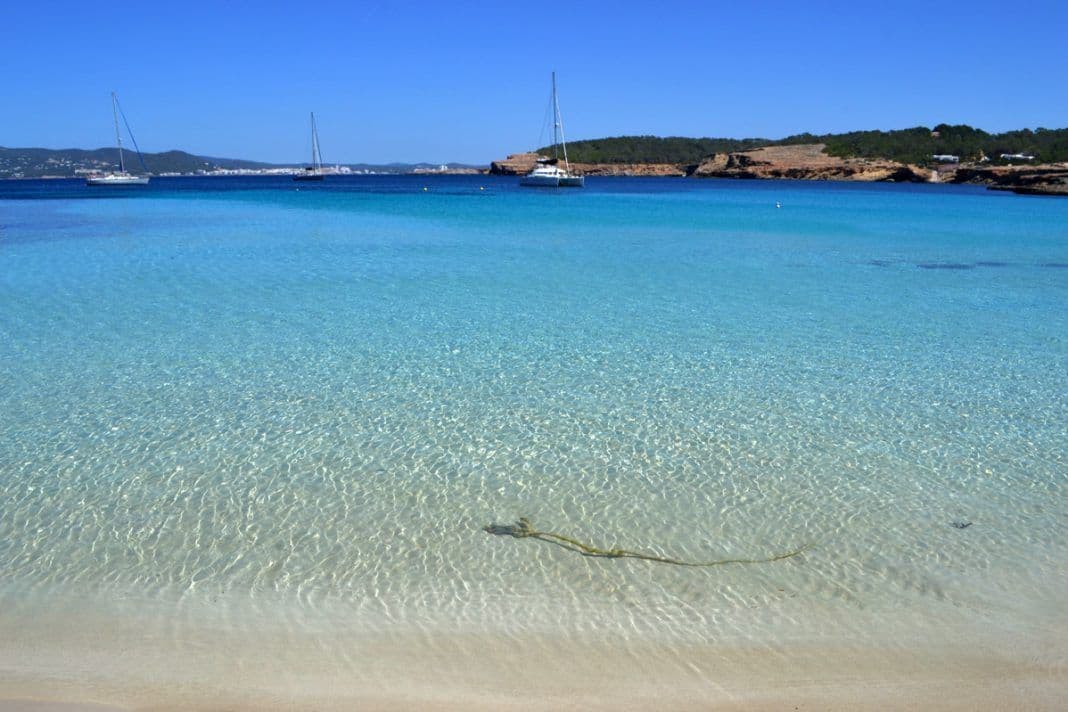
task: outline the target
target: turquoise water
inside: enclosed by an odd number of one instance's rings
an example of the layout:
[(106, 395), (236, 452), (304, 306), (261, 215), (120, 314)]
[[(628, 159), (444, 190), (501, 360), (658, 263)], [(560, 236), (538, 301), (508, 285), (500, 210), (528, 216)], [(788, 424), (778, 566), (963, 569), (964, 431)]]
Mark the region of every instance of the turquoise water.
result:
[[(282, 180), (157, 180), (149, 191), (105, 197), (69, 182), (0, 185), (0, 637), (18, 641), (52, 635), (68, 608), (137, 618), (170, 633), (176, 660), (190, 653), (180, 641), (200, 624), (230, 636), (279, 624), (284, 636), (340, 629), (522, 635), (536, 633), (707, 644), (737, 641), (777, 646), (792, 638), (874, 645), (906, 638), (994, 635), (1025, 641), (1062, 626), (1068, 567), (1068, 202), (963, 188), (592, 178), (584, 191), (522, 191), (511, 179), (474, 178), (355, 178), (300, 192)], [(594, 543), (698, 560), (765, 557), (807, 545), (804, 554), (781, 562), (698, 569), (584, 557), (547, 543), (490, 536), (481, 528), (524, 515), (540, 527)]]

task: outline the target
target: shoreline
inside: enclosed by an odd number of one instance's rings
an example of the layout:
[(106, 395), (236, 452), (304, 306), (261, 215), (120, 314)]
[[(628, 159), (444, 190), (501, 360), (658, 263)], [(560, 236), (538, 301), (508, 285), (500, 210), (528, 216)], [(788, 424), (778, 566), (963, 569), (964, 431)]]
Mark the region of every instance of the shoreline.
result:
[[(946, 171), (931, 171), (931, 178), (922, 178), (923, 170), (914, 166), (892, 165), (877, 161), (858, 164), (861, 168), (823, 170), (803, 166), (779, 165), (757, 172), (750, 168), (710, 169), (698, 172), (700, 166), (667, 164), (571, 164), (574, 169), (587, 177), (610, 178), (653, 178), (718, 179), (736, 181), (797, 181), (835, 183), (903, 183), (937, 185), (971, 185), (997, 191), (1034, 196), (1068, 197), (1068, 167), (1055, 166), (1047, 167), (1038, 166), (1006, 170), (968, 167)], [(424, 178), (439, 176), (466, 176), (509, 177), (522, 175), (526, 172), (515, 167), (499, 168), (495, 161), (494, 168), (483, 170), (462, 169), (439, 171), (418, 171), (394, 173), (364, 173), (336, 174), (335, 178), (401, 177)], [(289, 174), (265, 173), (219, 173), (215, 174), (179, 174), (151, 176), (155, 178), (199, 179), (222, 178), (286, 178)], [(31, 177), (1, 177), (0, 181), (10, 182), (51, 181), (83, 181), (79, 176), (35, 176)]]
[[(719, 178), (746, 180), (781, 180), (926, 183), (944, 185), (974, 184), (994, 189), (1034, 195), (1068, 195), (1068, 164), (993, 166), (982, 164), (961, 164), (922, 166), (901, 163), (887, 159), (840, 158), (824, 154), (824, 144), (803, 144), (787, 146), (774, 146), (712, 155), (696, 164), (655, 163), (651, 164), (571, 163), (572, 170), (587, 176)], [(488, 173), (492, 175), (523, 175), (535, 167), (538, 157), (535, 153), (520, 153), (492, 163)]]
[[(1013, 656), (993, 645), (963, 641), (937, 646), (870, 647), (809, 641), (780, 646), (756, 644), (723, 646), (579, 640), (544, 634), (516, 635), (414, 634), (360, 637), (347, 647), (348, 661), (323, 667), (321, 641), (306, 635), (280, 656), (293, 667), (240, 658), (221, 641), (201, 651), (201, 660), (167, 668), (166, 676), (152, 677), (128, 647), (109, 667), (76, 666), (81, 657), (75, 647), (62, 662), (46, 670), (12, 672), (20, 667), (5, 651), (0, 679), (0, 709), (24, 709), (21, 703), (29, 700), (40, 709), (63, 710), (223, 709), (238, 710), (324, 709), (429, 710), (557, 709), (781, 709), (796, 706), (824, 709), (926, 709), (953, 710), (1005, 708), (1057, 709), (1068, 694), (1068, 670), (1063, 659), (1043, 662), (1023, 650)], [(215, 666), (214, 675), (197, 674), (202, 665)]]
[[(311, 609), (244, 597), (206, 597), (202, 594), (172, 602), (119, 595), (97, 600), (82, 593), (53, 599), (44, 616), (0, 615), (0, 712), (9, 709), (102, 712), (117, 710), (350, 710), (463, 710), (768, 709), (887, 710), (1059, 709), (1068, 695), (1068, 648), (1063, 624), (1044, 617), (1040, 603), (1026, 621), (994, 611), (955, 607), (930, 620), (910, 606), (849, 608), (849, 626), (827, 629), (826, 609), (811, 609), (801, 600), (771, 628), (755, 625), (748, 607), (736, 610), (687, 634), (631, 631), (603, 633), (595, 614), (582, 629), (545, 620), (463, 624), (444, 618), (366, 615), (347, 605), (324, 604)], [(656, 616), (656, 609), (631, 603), (629, 616)]]

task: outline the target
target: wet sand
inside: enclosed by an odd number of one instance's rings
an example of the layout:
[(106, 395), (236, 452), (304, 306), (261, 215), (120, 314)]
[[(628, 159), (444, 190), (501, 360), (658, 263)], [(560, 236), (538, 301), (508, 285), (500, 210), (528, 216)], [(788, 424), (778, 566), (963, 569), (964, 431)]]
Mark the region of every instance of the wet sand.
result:
[(773, 646), (685, 646), (609, 640), (565, 640), (553, 635), (477, 636), (423, 634), (367, 637), (349, 641), (316, 639), (290, 640), (273, 654), (268, 647), (255, 656), (236, 657), (223, 646), (176, 660), (157, 646), (163, 641), (140, 641), (141, 651), (115, 638), (84, 639), (71, 647), (31, 646), (20, 660), (10, 644), (0, 644), (0, 709), (56, 712), (104, 710), (277, 710), (300, 709), (345, 710), (727, 709), (938, 709), (1061, 709), (1068, 696), (1068, 664), (1052, 640), (1046, 657), (1029, 657), (1010, 643), (1002, 650), (968, 643), (910, 649), (906, 643), (890, 649), (802, 643)]

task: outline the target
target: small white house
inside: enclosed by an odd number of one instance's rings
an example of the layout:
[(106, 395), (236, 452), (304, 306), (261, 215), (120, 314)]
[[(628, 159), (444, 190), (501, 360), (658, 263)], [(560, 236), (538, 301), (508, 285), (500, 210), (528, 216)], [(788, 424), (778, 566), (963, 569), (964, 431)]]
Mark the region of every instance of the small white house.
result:
[(1032, 155), (1020, 153), (1010, 154), (1004, 153), (1000, 154), (1000, 158), (1004, 160), (1024, 160), (1029, 161), (1034, 160), (1034, 156)]

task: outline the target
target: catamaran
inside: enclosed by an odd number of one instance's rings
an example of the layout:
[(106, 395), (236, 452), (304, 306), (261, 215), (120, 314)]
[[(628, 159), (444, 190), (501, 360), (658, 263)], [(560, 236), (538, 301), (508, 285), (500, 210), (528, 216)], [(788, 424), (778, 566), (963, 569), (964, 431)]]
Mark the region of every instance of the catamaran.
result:
[(292, 176), (294, 181), (322, 181), (324, 176), (314, 113), (312, 111), (311, 116), (312, 146), (311, 165), (304, 168), (303, 171), (296, 173)]
[[(584, 183), (584, 177), (573, 173), (569, 165), (557, 93), (555, 72), (552, 72), (552, 90), (551, 107), (553, 114), (553, 158), (539, 158), (535, 167), (531, 171), (520, 178), (520, 186), (547, 187), (582, 187)], [(559, 166), (561, 155), (563, 159), (563, 168)]]
[[(111, 95), (116, 138), (119, 157), (119, 171), (91, 175), (86, 178), (86, 184), (90, 186), (116, 186), (147, 185), (150, 177), (136, 175), (126, 172), (121, 134), (118, 119), (121, 109), (118, 103), (116, 93), (112, 91)], [(130, 136), (143, 167), (144, 163), (131, 131)], [(123, 113), (124, 122), (129, 132), (129, 126)]]

